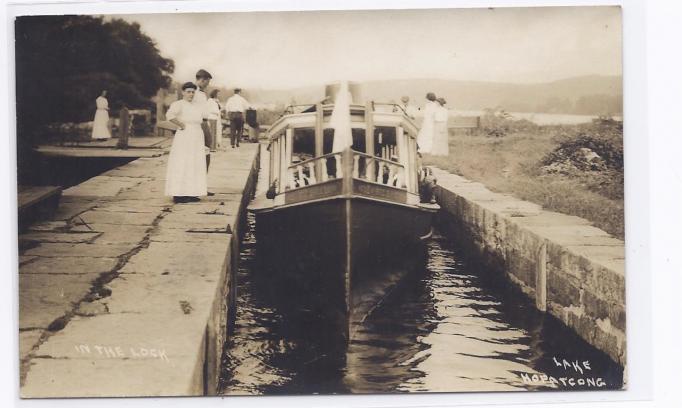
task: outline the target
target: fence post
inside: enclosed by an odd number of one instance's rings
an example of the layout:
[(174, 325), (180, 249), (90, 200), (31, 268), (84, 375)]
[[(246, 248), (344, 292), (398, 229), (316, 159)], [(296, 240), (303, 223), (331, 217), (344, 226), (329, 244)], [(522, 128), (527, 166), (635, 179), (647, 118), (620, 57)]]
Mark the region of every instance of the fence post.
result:
[(543, 241), (540, 246), (537, 256), (536, 272), (535, 293), (536, 306), (539, 311), (546, 312), (547, 308), (547, 244)]
[(119, 139), (117, 144), (117, 148), (122, 149), (128, 149), (128, 141), (130, 126), (130, 118), (129, 111), (126, 106), (123, 106), (120, 111), (119, 127)]

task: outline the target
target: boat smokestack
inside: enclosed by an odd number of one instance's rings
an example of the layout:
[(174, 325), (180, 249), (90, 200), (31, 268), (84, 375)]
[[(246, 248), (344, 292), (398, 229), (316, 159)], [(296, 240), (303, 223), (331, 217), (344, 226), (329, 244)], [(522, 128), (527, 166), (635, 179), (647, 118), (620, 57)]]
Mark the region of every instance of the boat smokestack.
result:
[[(362, 96), (361, 84), (354, 82), (347, 82), (351, 97), (350, 104), (363, 104), (364, 102)], [(339, 83), (327, 84), (325, 87), (325, 97), (326, 103), (333, 103), (337, 99), (338, 93), (341, 88), (341, 82), (337, 82)]]

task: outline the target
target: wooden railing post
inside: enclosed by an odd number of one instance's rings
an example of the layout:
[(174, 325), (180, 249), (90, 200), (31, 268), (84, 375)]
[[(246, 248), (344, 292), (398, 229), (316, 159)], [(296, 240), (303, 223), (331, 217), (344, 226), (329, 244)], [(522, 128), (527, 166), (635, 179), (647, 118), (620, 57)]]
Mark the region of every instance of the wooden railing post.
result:
[(353, 165), (354, 159), (353, 150), (350, 148), (346, 148), (342, 154), (342, 158), (341, 162), (343, 170), (343, 192), (346, 196), (352, 194), (353, 170)]
[(126, 106), (123, 106), (120, 111), (119, 115), (119, 138), (117, 144), (117, 148), (122, 149), (128, 149), (128, 142), (130, 127), (130, 118), (129, 111)]
[[(323, 124), (324, 114), (322, 104), (318, 103), (316, 106), (315, 138), (315, 157), (319, 157), (324, 154), (323, 150), (324, 146), (324, 137)], [(315, 168), (315, 175), (316, 179), (320, 180), (326, 177), (323, 175), (322, 166), (316, 165)]]

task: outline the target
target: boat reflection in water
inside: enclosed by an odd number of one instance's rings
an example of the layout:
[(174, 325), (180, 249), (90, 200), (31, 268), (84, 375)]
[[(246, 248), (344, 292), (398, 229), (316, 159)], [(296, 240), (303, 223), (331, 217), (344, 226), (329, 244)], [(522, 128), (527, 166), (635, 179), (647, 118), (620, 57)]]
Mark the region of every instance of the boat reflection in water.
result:
[(553, 359), (590, 361), (592, 370), (585, 378), (601, 378), (606, 385), (601, 389), (616, 389), (622, 387), (623, 369), (594, 349), (557, 321), (542, 314), (521, 294), (497, 284), (499, 277), (490, 276), (467, 260), (447, 238), (436, 233), (427, 243), (427, 257), (421, 268), (406, 274), (385, 268), (381, 271), (384, 276), (400, 275), (399, 283), (383, 294), (378, 305), (357, 327), (347, 349), (334, 349), (325, 343), (325, 327), (314, 310), (297, 308), (299, 298), (277, 283), (258, 267), (262, 265), (252, 230), (245, 235), (238, 275), (237, 315), (225, 348), (221, 386), (223, 394), (278, 394), (499, 391), (543, 389), (595, 389), (595, 387), (553, 387), (524, 383), (522, 375), (546, 375), (558, 378), (577, 376), (556, 366)]
[(358, 88), (342, 83), (326, 89), (335, 103), (311, 105), (301, 112), (284, 115), (270, 128), (268, 194), (255, 200), (249, 207), (256, 217), (256, 233), (263, 274), (291, 295), (284, 308), (314, 311), (319, 336), (324, 342), (344, 349), (354, 332), (354, 328), (381, 300), (385, 292), (401, 279), (400, 273), (383, 274), (378, 266), (390, 266), (392, 271), (409, 271), (424, 258), (424, 242), (431, 234), (433, 216), (438, 209), (437, 204), (420, 202), (419, 187), (420, 171), (416, 140), (417, 128), (404, 111), (379, 112), (372, 102), (362, 105), (352, 103), (353, 95), (358, 99)]

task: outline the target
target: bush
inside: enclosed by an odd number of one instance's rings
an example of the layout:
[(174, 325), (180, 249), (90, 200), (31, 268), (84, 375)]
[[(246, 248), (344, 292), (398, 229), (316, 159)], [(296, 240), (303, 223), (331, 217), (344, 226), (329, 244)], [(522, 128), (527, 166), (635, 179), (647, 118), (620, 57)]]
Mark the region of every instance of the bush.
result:
[(524, 119), (516, 119), (509, 113), (502, 109), (496, 110), (488, 108), (484, 110), (484, 114), (481, 117), (481, 129), (484, 135), (498, 138), (503, 137), (509, 134), (513, 134), (521, 132), (535, 132), (538, 130), (539, 126), (531, 121)]

